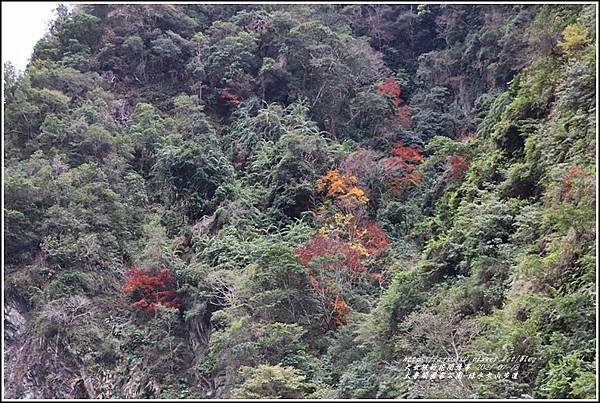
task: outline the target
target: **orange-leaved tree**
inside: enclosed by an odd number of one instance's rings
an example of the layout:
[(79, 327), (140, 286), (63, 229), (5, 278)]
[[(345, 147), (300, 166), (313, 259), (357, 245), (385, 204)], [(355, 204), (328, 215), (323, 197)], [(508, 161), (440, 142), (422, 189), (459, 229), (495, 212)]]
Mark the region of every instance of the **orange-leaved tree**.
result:
[(351, 209), (367, 204), (369, 200), (364, 191), (364, 190), (357, 186), (358, 180), (356, 176), (340, 174), (337, 170), (330, 170), (317, 181), (316, 188), (317, 192), (322, 193), (338, 202), (339, 206), (347, 209)]
[[(358, 186), (359, 179), (352, 173), (367, 165), (366, 161), (373, 160), (378, 155), (356, 154), (358, 164), (346, 164), (343, 174), (336, 170), (330, 170), (317, 181), (316, 190), (334, 203), (321, 205), (317, 217), (322, 225), (317, 235), (304, 245), (294, 250), (300, 261), (307, 268), (311, 284), (324, 309), (327, 322), (339, 326), (344, 324), (351, 308), (342, 296), (358, 283), (360, 276), (369, 274), (366, 266), (367, 258), (379, 256), (389, 244), (384, 232), (377, 225), (368, 220), (366, 206), (369, 200), (362, 188)], [(377, 276), (370, 276), (377, 282), (381, 279)]]
[(566, 173), (563, 180), (563, 200), (570, 200), (574, 198), (574, 181), (580, 177), (585, 176), (585, 170), (576, 164), (573, 164)]

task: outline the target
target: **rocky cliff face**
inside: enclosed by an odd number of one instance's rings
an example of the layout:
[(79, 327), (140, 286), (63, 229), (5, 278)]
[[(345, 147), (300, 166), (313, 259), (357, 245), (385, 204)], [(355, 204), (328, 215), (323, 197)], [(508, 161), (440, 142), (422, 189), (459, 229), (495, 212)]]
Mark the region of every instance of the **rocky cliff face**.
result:
[(28, 399), (59, 398), (83, 398), (90, 397), (82, 386), (82, 382), (73, 371), (72, 364), (63, 351), (49, 351), (49, 346), (44, 347), (41, 339), (35, 340), (32, 336), (28, 313), (23, 303), (13, 297), (9, 297), (6, 301), (4, 313), (5, 337), (5, 356), (4, 371), (6, 398)]
[(41, 397), (39, 391), (29, 373), (26, 369), (27, 358), (24, 353), (27, 339), (26, 335), (28, 324), (28, 313), (26, 305), (23, 301), (13, 295), (7, 295), (5, 300), (4, 313), (4, 344), (5, 348), (4, 365), (4, 384), (7, 398), (17, 398), (32, 399)]
[[(4, 318), (5, 334), (4, 340), (5, 344), (4, 383), (7, 398), (26, 399), (37, 399), (60, 398), (69, 399), (102, 397), (97, 393), (101, 383), (107, 384), (108, 378), (97, 379), (89, 375), (80, 356), (69, 348), (68, 344), (61, 339), (61, 333), (57, 331), (56, 336), (48, 339), (39, 335), (34, 331), (33, 320), (29, 312), (27, 304), (23, 298), (14, 293), (8, 293), (5, 300)], [(80, 311), (86, 309), (86, 298), (80, 298), (75, 304), (69, 303), (64, 304), (67, 309), (76, 307)]]
[[(78, 5), (72, 13), (60, 9), (23, 75), (5, 66), (4, 259), (5, 390), (7, 398), (51, 399), (348, 398), (591, 398), (595, 397), (595, 260), (596, 9), (588, 5), (259, 5)], [(509, 360), (526, 355), (537, 359), (515, 378), (456, 373), (444, 381), (395, 370), (398, 364), (434, 355), (461, 365), (466, 361)]]
[[(114, 360), (121, 365), (99, 365), (91, 367), (85, 353), (73, 347), (67, 333), (74, 327), (82, 328), (85, 322), (89, 323), (98, 321), (100, 314), (85, 297), (74, 297), (64, 300), (59, 313), (55, 311), (56, 307), (50, 306), (42, 313), (41, 318), (46, 321), (48, 316), (59, 316), (52, 319), (54, 323), (62, 323), (62, 331), (57, 331), (51, 336), (39, 334), (39, 317), (32, 318), (25, 300), (16, 293), (8, 292), (5, 301), (4, 315), (5, 339), (4, 385), (6, 397), (14, 399), (78, 399), (111, 398), (116, 396), (124, 398), (135, 398), (143, 395), (160, 393), (161, 386), (152, 376), (148, 376), (146, 365), (141, 362), (130, 363), (126, 358), (124, 348), (127, 341), (123, 339), (119, 326), (112, 326), (111, 335), (118, 343)], [(195, 357), (191, 362), (196, 362), (201, 358), (210, 337), (209, 312), (204, 320), (196, 320), (189, 323), (188, 341), (190, 350)], [(203, 378), (198, 380), (201, 388), (206, 389), (208, 393), (214, 393), (214, 380)], [(91, 346), (101, 351), (101, 346)]]

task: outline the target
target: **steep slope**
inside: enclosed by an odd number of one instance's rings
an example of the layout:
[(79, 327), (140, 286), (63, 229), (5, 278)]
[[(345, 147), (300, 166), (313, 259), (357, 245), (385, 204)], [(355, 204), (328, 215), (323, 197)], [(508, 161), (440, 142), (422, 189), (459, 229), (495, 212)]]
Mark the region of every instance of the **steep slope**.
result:
[[(71, 14), (62, 8), (22, 76), (5, 65), (5, 228), (5, 396), (15, 398), (506, 398), (510, 397), (593, 398), (595, 391), (595, 309), (596, 7), (589, 5), (132, 5), (78, 5)], [(436, 369), (415, 368), (410, 357), (435, 356)], [(471, 365), (463, 372), (439, 369), (441, 359), (446, 368)]]

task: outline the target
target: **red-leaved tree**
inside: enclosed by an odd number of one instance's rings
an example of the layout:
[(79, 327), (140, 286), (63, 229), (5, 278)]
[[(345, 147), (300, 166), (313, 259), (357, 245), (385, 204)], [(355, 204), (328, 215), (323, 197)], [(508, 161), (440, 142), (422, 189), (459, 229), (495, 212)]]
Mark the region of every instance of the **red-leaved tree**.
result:
[(422, 152), (422, 148), (416, 144), (412, 144), (408, 147), (404, 145), (399, 141), (393, 144), (392, 155), (401, 159), (402, 163), (406, 166), (410, 164), (415, 164), (420, 163), (423, 159)]
[(396, 111), (396, 119), (401, 126), (407, 129), (410, 129), (412, 125), (412, 109), (406, 106), (401, 106), (403, 107), (399, 107)]
[[(348, 304), (340, 295), (340, 291), (349, 286), (357, 277), (368, 270), (361, 261), (362, 257), (360, 252), (354, 249), (349, 243), (318, 235), (305, 245), (294, 250), (300, 261), (308, 270), (309, 280), (316, 295), (321, 302), (327, 321), (338, 326), (346, 324), (346, 317), (350, 311)], [(314, 261), (319, 263), (314, 266), (310, 264)]]
[(390, 244), (384, 232), (376, 223), (370, 222), (363, 226), (356, 225), (356, 220), (353, 219), (349, 225), (349, 230), (352, 239), (359, 242), (365, 249), (367, 254), (373, 256), (377, 256), (384, 252)]
[(460, 143), (465, 143), (472, 140), (476, 140), (477, 138), (476, 132), (475, 134), (473, 131), (462, 136), (458, 139)]
[(234, 107), (237, 107), (241, 102), (240, 98), (239, 96), (228, 89), (224, 89), (220, 94), (220, 97), (223, 102)]
[(180, 303), (175, 291), (176, 284), (172, 272), (168, 269), (164, 268), (157, 270), (149, 270), (136, 267), (132, 267), (126, 273), (126, 280), (122, 288), (123, 292), (130, 296), (134, 301), (131, 306), (136, 310), (154, 314), (157, 305), (168, 307), (180, 308)]
[(401, 93), (401, 89), (399, 85), (394, 77), (390, 76), (377, 88), (377, 95), (385, 95), (389, 97), (394, 105), (398, 106), (402, 103), (402, 99), (400, 97)]
[(327, 270), (339, 270), (348, 271), (352, 277), (358, 274), (366, 271), (366, 267), (362, 264), (360, 252), (352, 248), (350, 244), (342, 241), (328, 238), (321, 235), (317, 235), (305, 245), (294, 250), (302, 264), (308, 267), (311, 261), (316, 258), (327, 257), (339, 257), (340, 259), (328, 262), (324, 265)]
[(408, 106), (403, 106), (404, 101), (401, 97), (401, 88), (395, 77), (390, 76), (377, 88), (376, 92), (377, 94), (386, 96), (394, 106), (395, 112), (395, 120), (403, 127), (407, 129), (411, 127), (412, 123), (412, 111)]
[(469, 167), (469, 163), (465, 157), (461, 155), (452, 155), (448, 157), (448, 162), (452, 178), (456, 179), (460, 179), (465, 174)]
[(390, 190), (394, 191), (396, 190), (420, 185), (423, 179), (421, 173), (416, 170), (415, 167), (423, 161), (422, 148), (415, 144), (409, 146), (405, 146), (400, 142), (396, 142), (393, 146), (392, 152), (392, 157), (382, 159), (380, 162), (383, 166), (386, 177), (388, 178)]

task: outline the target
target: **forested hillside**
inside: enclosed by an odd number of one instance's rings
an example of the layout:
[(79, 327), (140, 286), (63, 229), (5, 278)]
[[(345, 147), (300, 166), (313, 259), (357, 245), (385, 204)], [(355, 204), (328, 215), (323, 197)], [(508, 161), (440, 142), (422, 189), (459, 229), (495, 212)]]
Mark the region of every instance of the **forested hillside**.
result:
[(595, 398), (596, 388), (596, 5), (357, 5), (228, 5), (104, 4), (61, 7), (23, 74), (4, 66), (4, 254), (5, 398)]

